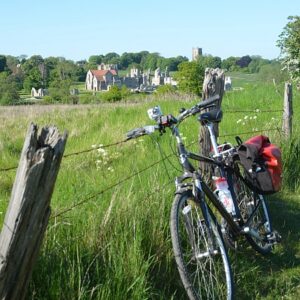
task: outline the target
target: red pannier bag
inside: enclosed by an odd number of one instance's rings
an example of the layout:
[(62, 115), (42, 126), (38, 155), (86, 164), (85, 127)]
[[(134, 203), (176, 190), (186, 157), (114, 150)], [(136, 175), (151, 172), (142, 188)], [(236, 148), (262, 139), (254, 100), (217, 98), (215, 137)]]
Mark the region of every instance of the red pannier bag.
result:
[(246, 173), (246, 179), (250, 186), (251, 185), (254, 190), (261, 194), (271, 194), (279, 191), (281, 187), (282, 183), (282, 169), (281, 150), (275, 145), (271, 143), (268, 137), (261, 135), (251, 138), (240, 145), (237, 150), (242, 164), (245, 169)]

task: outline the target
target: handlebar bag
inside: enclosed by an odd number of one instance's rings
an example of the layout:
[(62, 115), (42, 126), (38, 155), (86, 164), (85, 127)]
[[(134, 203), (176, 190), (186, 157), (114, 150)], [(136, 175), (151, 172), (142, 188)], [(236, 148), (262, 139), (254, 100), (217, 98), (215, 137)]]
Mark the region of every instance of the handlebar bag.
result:
[(249, 185), (257, 192), (261, 194), (271, 194), (279, 191), (282, 184), (282, 168), (281, 151), (278, 147), (271, 143), (268, 137), (261, 135), (251, 138), (240, 145), (237, 150), (241, 163), (246, 171), (245, 178)]

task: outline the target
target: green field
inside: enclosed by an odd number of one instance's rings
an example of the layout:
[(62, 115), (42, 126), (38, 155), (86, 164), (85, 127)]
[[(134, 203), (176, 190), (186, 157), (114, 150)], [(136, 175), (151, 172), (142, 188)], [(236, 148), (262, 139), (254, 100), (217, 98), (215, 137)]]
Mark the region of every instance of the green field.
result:
[[(180, 172), (176, 157), (171, 155), (170, 160), (154, 164), (162, 158), (154, 140), (160, 141), (163, 154), (172, 154), (170, 146), (175, 144), (167, 133), (162, 137), (156, 136), (155, 140), (148, 137), (118, 145), (64, 158), (60, 170), (52, 199), (52, 215), (40, 255), (34, 270), (26, 299), (186, 299), (186, 295), (179, 278), (172, 253), (169, 228), (169, 215), (174, 192), (172, 180)], [(300, 258), (299, 227), (300, 211), (298, 154), (300, 145), (298, 120), (300, 115), (300, 94), (294, 91), (294, 133), (293, 144), (284, 141), (280, 132), (282, 112), (265, 112), (267, 110), (282, 110), (283, 86), (278, 87), (277, 93), (272, 85), (252, 84), (248, 79), (248, 84), (244, 84), (244, 90), (228, 92), (223, 99), (224, 118), (220, 126), (220, 142), (229, 141), (234, 143), (234, 134), (240, 134), (243, 140), (261, 132), (270, 136), (271, 140), (283, 147), (285, 163), (284, 177), (285, 189), (268, 200), (275, 228), (283, 235), (283, 240), (270, 256), (262, 257), (245, 245), (237, 252), (230, 252), (236, 286), (236, 299), (300, 299)], [(125, 132), (135, 127), (151, 123), (147, 116), (147, 109), (159, 103), (164, 112), (176, 115), (179, 109), (193, 105), (197, 100), (161, 99), (154, 95), (141, 102), (91, 105), (30, 106), (4, 107), (0, 109), (0, 169), (17, 165), (26, 132), (31, 121), (41, 126), (54, 123), (61, 131), (66, 129), (69, 133), (65, 154), (91, 149), (123, 140)], [(2, 225), (15, 174), (13, 170), (0, 173), (0, 221)], [(197, 140), (199, 125), (195, 118), (191, 118), (181, 125), (187, 145)], [(190, 150), (198, 150), (195, 143)], [(246, 80), (242, 77), (236, 80)]]

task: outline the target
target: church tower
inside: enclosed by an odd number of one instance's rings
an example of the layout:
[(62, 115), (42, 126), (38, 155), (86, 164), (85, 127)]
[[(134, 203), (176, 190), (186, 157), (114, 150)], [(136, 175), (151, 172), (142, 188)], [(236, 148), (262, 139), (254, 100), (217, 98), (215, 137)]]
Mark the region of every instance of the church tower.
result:
[(202, 56), (202, 48), (196, 47), (194, 48), (193, 46), (192, 51), (192, 61), (193, 61), (197, 60), (199, 56)]

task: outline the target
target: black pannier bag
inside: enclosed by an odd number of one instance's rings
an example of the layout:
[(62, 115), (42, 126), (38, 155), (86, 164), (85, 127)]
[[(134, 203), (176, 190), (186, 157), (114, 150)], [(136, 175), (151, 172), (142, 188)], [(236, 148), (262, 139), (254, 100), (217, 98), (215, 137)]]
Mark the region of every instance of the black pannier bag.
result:
[(260, 194), (271, 194), (279, 191), (282, 183), (282, 169), (281, 152), (279, 148), (270, 142), (268, 137), (262, 135), (251, 138), (239, 146), (237, 150), (241, 163), (245, 170), (246, 175), (245, 178), (247, 182), (254, 190)]

